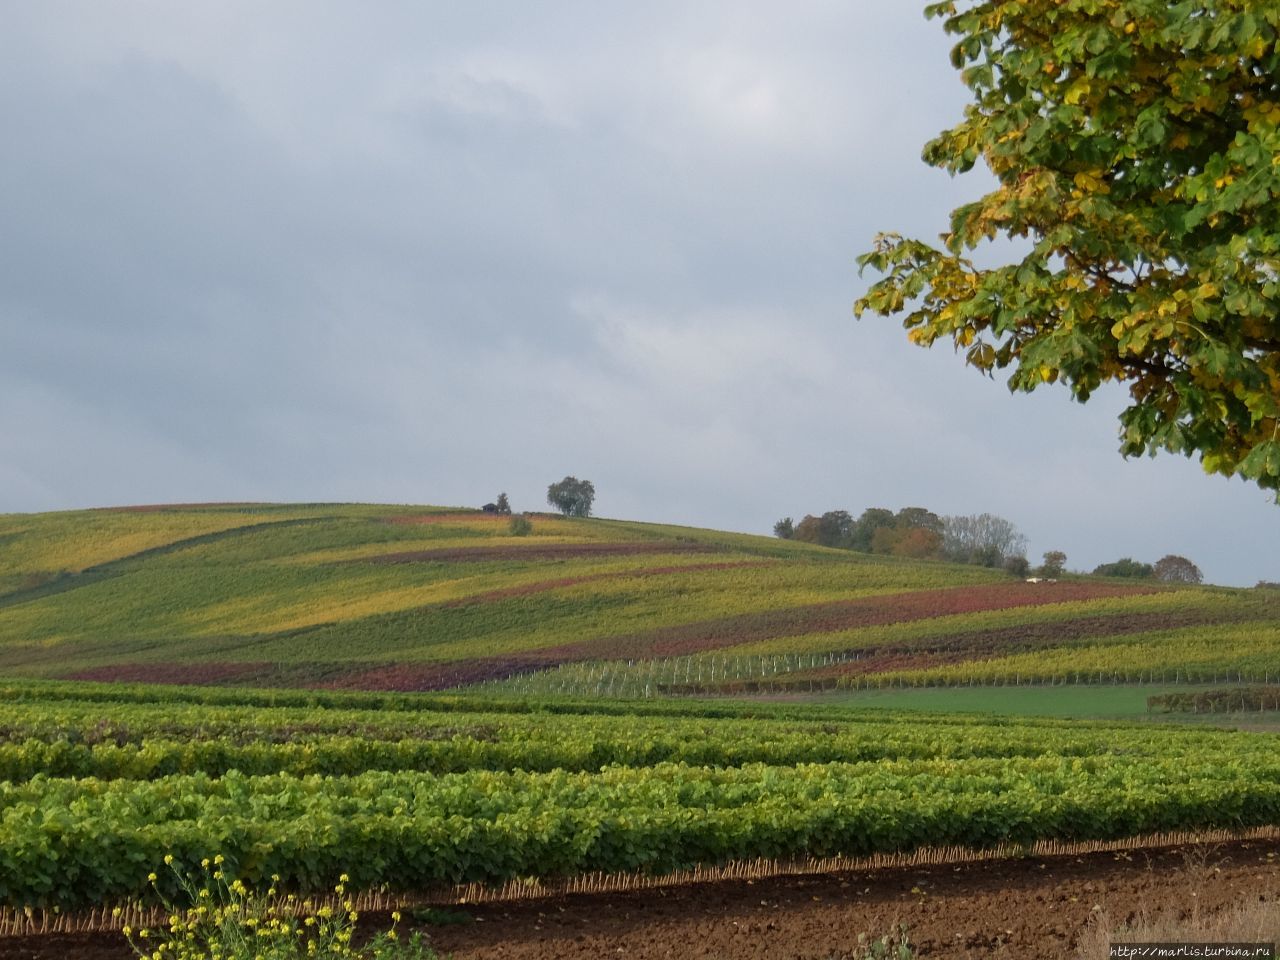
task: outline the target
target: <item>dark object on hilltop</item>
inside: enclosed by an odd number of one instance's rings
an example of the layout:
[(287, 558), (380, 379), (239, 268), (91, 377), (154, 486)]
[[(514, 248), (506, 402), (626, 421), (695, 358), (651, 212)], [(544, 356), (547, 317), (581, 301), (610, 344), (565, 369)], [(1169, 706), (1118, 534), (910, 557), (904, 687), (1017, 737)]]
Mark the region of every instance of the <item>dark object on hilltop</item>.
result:
[(511, 515), (512, 512), (506, 492), (499, 493), (499, 495), (495, 504), (495, 512), (500, 515)]

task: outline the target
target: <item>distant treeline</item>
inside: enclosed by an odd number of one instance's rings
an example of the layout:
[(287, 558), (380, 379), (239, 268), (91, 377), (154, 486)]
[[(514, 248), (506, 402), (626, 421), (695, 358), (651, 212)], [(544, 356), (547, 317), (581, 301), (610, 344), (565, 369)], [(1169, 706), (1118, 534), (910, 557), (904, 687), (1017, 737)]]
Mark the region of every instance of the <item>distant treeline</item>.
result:
[(773, 525), (777, 537), (861, 552), (917, 558), (934, 558), (993, 567), (1004, 567), (1015, 573), (1024, 574), (1030, 568), (1025, 556), (1026, 539), (1010, 521), (988, 513), (966, 516), (941, 516), (925, 508), (912, 506), (896, 511), (875, 507), (866, 509), (856, 519), (846, 510), (832, 510), (817, 516), (808, 513), (798, 523), (788, 516)]
[[(817, 516), (807, 513), (798, 523), (788, 516), (775, 523), (773, 531), (777, 537), (859, 552), (925, 559), (937, 559), (1002, 568), (1015, 575), (1023, 576), (1032, 573), (1049, 579), (1066, 573), (1066, 554), (1054, 549), (1043, 554), (1043, 563), (1033, 570), (1025, 555), (1027, 539), (1010, 520), (988, 513), (958, 516), (941, 516), (923, 507), (910, 506), (897, 511), (875, 507), (864, 510), (856, 519), (846, 510), (832, 510)], [(1092, 573), (1097, 576), (1143, 579), (1192, 584), (1203, 582), (1200, 569), (1183, 556), (1167, 555), (1152, 564), (1125, 558), (1096, 566)], [(1259, 588), (1272, 588), (1280, 585), (1262, 581)]]

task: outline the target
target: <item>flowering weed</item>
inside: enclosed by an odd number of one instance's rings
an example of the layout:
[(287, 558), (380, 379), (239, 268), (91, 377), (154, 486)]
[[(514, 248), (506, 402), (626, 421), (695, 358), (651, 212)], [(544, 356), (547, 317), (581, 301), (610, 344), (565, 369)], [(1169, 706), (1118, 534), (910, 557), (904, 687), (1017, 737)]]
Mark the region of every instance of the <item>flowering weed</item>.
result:
[[(165, 856), (165, 865), (172, 871), (188, 905), (178, 906), (160, 893), (168, 928), (122, 929), (140, 960), (434, 960), (436, 955), (416, 932), (402, 942), (396, 929), (400, 913), (392, 913), (393, 926), (357, 948), (352, 941), (359, 914), (347, 892), (348, 877), (344, 874), (334, 889), (334, 897), (322, 902), (278, 893), (275, 875), (266, 891), (256, 891), (230, 875), (222, 855), (201, 861), (201, 874), (193, 878), (176, 865), (172, 856)], [(157, 874), (147, 877), (158, 894)]]

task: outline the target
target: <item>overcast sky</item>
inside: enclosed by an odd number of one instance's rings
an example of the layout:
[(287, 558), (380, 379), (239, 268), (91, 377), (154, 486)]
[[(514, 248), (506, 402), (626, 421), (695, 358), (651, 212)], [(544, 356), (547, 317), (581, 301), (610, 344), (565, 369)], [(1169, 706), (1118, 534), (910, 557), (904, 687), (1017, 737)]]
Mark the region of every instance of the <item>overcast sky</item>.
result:
[(952, 180), (918, 160), (923, 142), (958, 119), (966, 99), (939, 23), (923, 20), (923, 0), (727, 3), (132, 2), (13, 0), (0, 7), (0, 512), (196, 500), (346, 500), (478, 505), (507, 490), (516, 509), (543, 509), (546, 485), (570, 473), (595, 482), (597, 514), (764, 533), (783, 515), (921, 504), (941, 514), (997, 512), (1029, 536), (1031, 559), (1060, 548), (1076, 570), (1114, 559), (1188, 555), (1218, 584), (1280, 580), (1280, 508), (1254, 486), (1205, 476), (1196, 462), (1170, 456), (1125, 462), (1117, 452), (1118, 390), (1077, 406), (1060, 387), (1021, 396), (967, 368), (949, 348), (912, 348), (895, 320), (852, 320), (851, 305), (864, 288), (854, 262), (880, 229), (935, 238), (953, 207), (988, 188), (982, 172)]

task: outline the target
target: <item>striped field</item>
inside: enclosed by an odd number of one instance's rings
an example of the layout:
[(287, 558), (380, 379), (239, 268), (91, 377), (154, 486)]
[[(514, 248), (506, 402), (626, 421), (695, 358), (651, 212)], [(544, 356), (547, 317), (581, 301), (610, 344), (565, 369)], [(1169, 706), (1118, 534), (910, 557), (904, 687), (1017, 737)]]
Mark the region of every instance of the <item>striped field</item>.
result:
[(453, 509), (402, 506), (225, 504), (111, 509), (0, 518), (0, 675), (84, 680), (322, 687), (405, 691), (479, 687), (494, 692), (633, 696), (1034, 683), (1273, 681), (1280, 673), (1280, 600), (1273, 591), (1167, 587), (1153, 582), (1089, 579), (1033, 584), (977, 567), (849, 553), (764, 537), (609, 520), (532, 516), (532, 533), (513, 537), (506, 517)]

